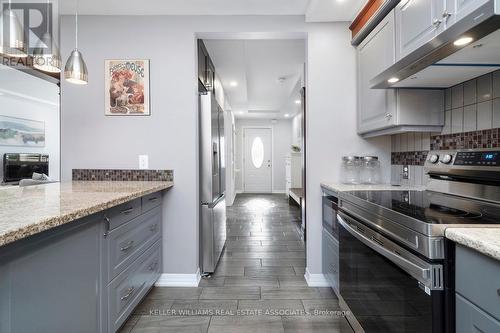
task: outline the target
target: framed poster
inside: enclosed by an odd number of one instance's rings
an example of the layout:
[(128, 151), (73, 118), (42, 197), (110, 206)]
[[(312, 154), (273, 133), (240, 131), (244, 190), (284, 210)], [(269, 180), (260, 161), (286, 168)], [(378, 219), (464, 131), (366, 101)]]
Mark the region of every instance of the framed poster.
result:
[(41, 147), (45, 147), (45, 123), (42, 121), (38, 121), (26, 119), (4, 116), (0, 116), (0, 145), (5, 146), (20, 146)]
[(150, 105), (149, 82), (149, 60), (131, 59), (133, 60), (105, 60), (105, 115), (112, 116), (147, 116), (151, 114)]

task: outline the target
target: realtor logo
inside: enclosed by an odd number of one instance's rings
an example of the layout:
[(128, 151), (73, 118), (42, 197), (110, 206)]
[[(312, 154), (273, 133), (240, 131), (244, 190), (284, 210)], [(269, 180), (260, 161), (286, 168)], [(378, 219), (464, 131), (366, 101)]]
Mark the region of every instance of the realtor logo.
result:
[(1, 1), (2, 14), (1, 27), (2, 31), (1, 38), (2, 53), (9, 55), (16, 56), (31, 55), (37, 52), (50, 53), (53, 47), (53, 40), (57, 40), (53, 32), (58, 31), (54, 27), (55, 10), (57, 6), (54, 1), (26, 2), (11, 2)]

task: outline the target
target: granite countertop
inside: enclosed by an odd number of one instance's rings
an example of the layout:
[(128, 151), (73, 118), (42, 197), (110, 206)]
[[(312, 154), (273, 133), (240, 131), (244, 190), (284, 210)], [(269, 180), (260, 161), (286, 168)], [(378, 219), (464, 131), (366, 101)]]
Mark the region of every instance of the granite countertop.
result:
[(445, 234), (447, 238), (457, 243), (475, 250), (483, 254), (491, 257), (500, 261), (500, 228), (446, 228)]
[(322, 182), (321, 185), (322, 187), (334, 192), (359, 191), (366, 191), (385, 190), (406, 191), (415, 190), (420, 191), (425, 190), (425, 186), (408, 186), (404, 185), (400, 186), (388, 184), (368, 185), (363, 184), (357, 185), (344, 184), (331, 182)]
[(74, 181), (23, 187), (9, 187), (0, 191), (0, 246), (2, 246), (41, 232), (107, 209), (145, 195), (173, 187), (173, 182), (162, 181)]

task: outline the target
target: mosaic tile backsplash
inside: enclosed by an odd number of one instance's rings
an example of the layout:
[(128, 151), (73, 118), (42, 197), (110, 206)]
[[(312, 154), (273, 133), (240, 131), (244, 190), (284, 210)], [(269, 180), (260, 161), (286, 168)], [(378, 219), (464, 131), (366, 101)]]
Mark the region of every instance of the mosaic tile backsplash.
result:
[(173, 170), (150, 170), (104, 169), (72, 169), (72, 180), (77, 181), (173, 181)]
[(474, 131), (460, 133), (435, 135), (431, 137), (431, 150), (441, 150), (464, 149), (491, 148), (495, 148), (500, 147), (499, 140), (500, 128), (494, 128), (494, 129)]
[[(423, 167), (429, 150), (477, 149), (482, 148), (495, 148), (500, 147), (500, 70), (496, 71), (462, 83), (445, 90), (445, 120), (442, 133), (403, 133), (392, 136), (391, 163), (391, 183), (398, 184), (425, 185), (428, 178)], [(401, 179), (403, 165), (409, 165), (410, 179)]]

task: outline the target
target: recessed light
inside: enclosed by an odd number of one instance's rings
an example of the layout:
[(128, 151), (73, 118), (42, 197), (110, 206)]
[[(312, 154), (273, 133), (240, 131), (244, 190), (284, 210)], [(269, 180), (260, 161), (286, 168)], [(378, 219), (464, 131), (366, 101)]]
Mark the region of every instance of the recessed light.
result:
[(238, 86), (238, 82), (234, 81), (231, 81), (230, 84), (231, 87), (237, 87)]
[(473, 38), (471, 37), (462, 37), (456, 40), (455, 40), (453, 44), (456, 46), (463, 46), (468, 44), (472, 42), (473, 40)]
[(301, 100), (295, 100), (295, 104), (301, 104)]
[(391, 77), (393, 78), (389, 78), (388, 81), (387, 79), (388, 83), (395, 83), (399, 81), (399, 78), (395, 77)]
[(235, 112), (239, 115), (243, 115), (245, 113), (243, 111), (242, 111)]
[(283, 117), (288, 118), (290, 115), (288, 113), (283, 115), (285, 116)]

